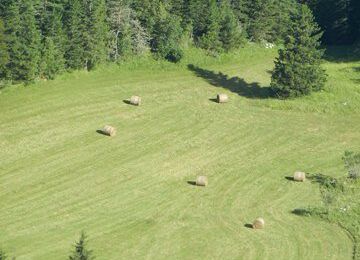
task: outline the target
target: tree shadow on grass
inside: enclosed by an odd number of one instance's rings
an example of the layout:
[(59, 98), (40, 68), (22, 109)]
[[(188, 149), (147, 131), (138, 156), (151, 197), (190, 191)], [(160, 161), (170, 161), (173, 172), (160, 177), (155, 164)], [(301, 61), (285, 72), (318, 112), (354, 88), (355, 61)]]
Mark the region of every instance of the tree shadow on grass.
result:
[(325, 51), (324, 58), (326, 60), (330, 62), (342, 63), (343, 62), (353, 62), (360, 61), (360, 48), (358, 48), (353, 46), (349, 46), (343, 45), (345, 46), (328, 46)]
[(270, 87), (261, 87), (259, 83), (255, 82), (256, 83), (248, 83), (243, 79), (238, 77), (234, 77), (230, 78), (226, 75), (220, 72), (218, 73), (195, 66), (196, 65), (189, 64), (188, 69), (194, 72), (196, 76), (205, 79), (207, 82), (216, 87), (222, 87), (247, 98), (258, 99), (262, 99), (274, 97), (274, 93)]

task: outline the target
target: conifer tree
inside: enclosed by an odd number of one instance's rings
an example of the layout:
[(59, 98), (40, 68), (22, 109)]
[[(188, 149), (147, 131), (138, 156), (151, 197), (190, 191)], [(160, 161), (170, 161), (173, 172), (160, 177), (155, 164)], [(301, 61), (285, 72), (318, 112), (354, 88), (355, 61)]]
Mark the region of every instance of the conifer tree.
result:
[(207, 0), (208, 6), (207, 5), (208, 10), (208, 15), (206, 18), (205, 25), (205, 29), (204, 27), (205, 32), (201, 37), (199, 40), (199, 45), (203, 48), (208, 50), (214, 53), (221, 51), (222, 47), (222, 45), (220, 39), (219, 40), (220, 34), (220, 29), (221, 15), (219, 7), (216, 0)]
[(56, 75), (60, 73), (64, 69), (62, 60), (62, 55), (51, 37), (46, 37), (44, 41), (42, 52), (42, 57), (40, 66), (41, 76), (43, 78), (50, 79), (54, 79)]
[(52, 0), (53, 1), (46, 1), (43, 3), (41, 15), (43, 16), (41, 25), (43, 38), (42, 41), (42, 47), (40, 69), (41, 70), (40, 75), (43, 78), (50, 79), (54, 79), (56, 75), (62, 72), (65, 68), (65, 59), (64, 57), (65, 53), (66, 35), (64, 34), (63, 27), (62, 19), (63, 13), (63, 6), (56, 1)]
[(182, 32), (181, 23), (180, 25), (180, 20), (177, 16), (171, 15), (166, 11), (164, 7), (161, 7), (160, 16), (154, 27), (154, 33), (151, 45), (152, 51), (156, 53), (161, 57), (173, 62), (177, 62), (181, 59), (183, 55), (182, 50), (179, 46), (181, 38)]
[(298, 8), (298, 3), (294, 0), (277, 0), (276, 5), (273, 5), (273, 12), (274, 21), (272, 27), (272, 28), (268, 34), (268, 40), (272, 42), (283, 42), (288, 32), (288, 26), (291, 22), (291, 14), (295, 12), (296, 12), (296, 8)]
[(246, 30), (249, 25), (249, 7), (250, 5), (249, 0), (230, 0), (231, 7), (235, 15), (243, 28)]
[(81, 69), (86, 68), (86, 62), (84, 42), (89, 38), (85, 34), (86, 30), (85, 17), (84, 10), (82, 6), (82, 0), (73, 0), (68, 3), (66, 18), (67, 26), (67, 39), (65, 57), (67, 66), (72, 69)]
[(279, 51), (279, 56), (275, 62), (275, 68), (272, 75), (271, 87), (280, 97), (295, 97), (309, 94), (313, 91), (317, 91), (323, 88), (326, 78), (325, 72), (321, 67), (321, 59), (323, 55), (323, 50), (319, 49), (321, 34), (318, 25), (314, 22), (314, 18), (309, 8), (305, 5), (301, 5), (298, 12), (293, 15), (288, 37), (285, 41), (285, 48), (280, 50)]
[(54, 43), (58, 49), (58, 51), (62, 53), (64, 57), (66, 42), (66, 35), (64, 31), (64, 27), (62, 19), (63, 19), (64, 13), (64, 9), (65, 7), (58, 3), (54, 3), (50, 6), (49, 6), (44, 14), (45, 18), (44, 19), (45, 22), (42, 27), (43, 35), (45, 37), (50, 37), (53, 39)]
[(5, 29), (4, 24), (1, 18), (0, 19), (0, 80), (6, 78), (7, 73), (7, 69), (6, 67), (9, 61), (9, 56), (7, 47), (6, 42), (5, 33)]
[(143, 27), (151, 34), (153, 33), (154, 27), (158, 20), (159, 19), (160, 5), (164, 6), (161, 0), (133, 0), (129, 2), (131, 3), (130, 7), (136, 12), (137, 16), (137, 17), (140, 21)]
[(258, 42), (258, 41), (265, 40), (269, 41), (271, 39), (270, 35), (274, 26), (275, 21), (274, 18), (274, 0), (252, 0), (249, 5), (249, 20), (248, 33), (251, 40)]
[(92, 251), (87, 249), (87, 243), (86, 236), (84, 232), (82, 232), (78, 242), (76, 242), (74, 248), (75, 246), (73, 253), (69, 256), (69, 260), (90, 260), (94, 259)]
[(31, 1), (18, 1), (20, 2), (14, 1), (13, 3), (9, 8), (7, 14), (7, 25), (6, 23), (7, 43), (9, 52), (10, 60), (7, 66), (11, 79), (16, 80), (31, 81), (38, 77), (40, 56), (40, 33), (37, 28), (35, 18), (35, 11)]
[(6, 15), (8, 8), (13, 4), (11, 3), (15, 0), (1, 0), (0, 3), (0, 17), (4, 19), (6, 16)]
[(222, 4), (222, 19), (220, 31), (220, 41), (222, 42), (222, 46), (224, 50), (228, 51), (232, 49), (238, 48), (244, 40), (245, 36), (244, 35), (237, 19), (234, 13), (228, 4), (226, 2)]
[(94, 68), (98, 64), (102, 63), (107, 59), (108, 51), (107, 47), (108, 31), (106, 20), (106, 9), (105, 0), (89, 0), (84, 2), (85, 15), (84, 19), (86, 24), (86, 29), (83, 34), (86, 35), (84, 43), (85, 43), (84, 51), (85, 51), (86, 62), (86, 67), (88, 70)]
[(13, 80), (18, 79), (18, 75), (20, 74), (19, 69), (19, 65), (22, 59), (22, 48), (19, 37), (19, 33), (21, 25), (20, 22), (20, 18), (19, 3), (14, 1), (9, 7), (6, 12), (6, 39), (8, 50), (9, 57), (9, 61), (7, 64), (7, 73), (9, 78)]
[(31, 81), (35, 79), (39, 74), (40, 55), (41, 41), (41, 36), (36, 24), (35, 15), (35, 10), (33, 4), (29, 1), (23, 0), (20, 7), (21, 13), (21, 25), (20, 34), (19, 38), (22, 44), (22, 51), (23, 49), (22, 57), (22, 61), (20, 67), (22, 68), (22, 72), (19, 79), (23, 79), (26, 81)]

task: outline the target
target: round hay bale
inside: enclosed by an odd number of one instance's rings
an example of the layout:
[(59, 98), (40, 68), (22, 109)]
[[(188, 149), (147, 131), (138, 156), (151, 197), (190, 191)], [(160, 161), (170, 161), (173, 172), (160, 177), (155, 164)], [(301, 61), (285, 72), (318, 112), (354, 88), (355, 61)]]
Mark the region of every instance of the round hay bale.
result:
[(263, 218), (257, 218), (253, 223), (253, 228), (256, 229), (263, 229), (265, 226), (265, 222)]
[(217, 102), (220, 103), (227, 103), (229, 101), (229, 97), (225, 94), (218, 94), (217, 97)]
[(130, 99), (130, 103), (133, 105), (138, 106), (141, 104), (141, 97), (137, 96), (132, 96)]
[(196, 181), (196, 185), (199, 186), (207, 186), (208, 184), (208, 180), (206, 176), (200, 176), (198, 177), (197, 177)]
[(305, 181), (306, 177), (306, 174), (303, 172), (298, 171), (296, 172), (295, 172), (293, 177), (294, 181), (302, 182)]
[(116, 135), (116, 129), (114, 127), (107, 125), (103, 128), (102, 132), (107, 135), (112, 137)]

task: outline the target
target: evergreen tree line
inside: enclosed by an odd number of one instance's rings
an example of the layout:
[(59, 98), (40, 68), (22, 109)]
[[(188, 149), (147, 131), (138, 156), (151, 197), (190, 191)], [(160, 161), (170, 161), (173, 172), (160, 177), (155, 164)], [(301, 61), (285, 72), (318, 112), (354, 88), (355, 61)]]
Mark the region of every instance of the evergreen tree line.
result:
[(307, 3), (313, 12), (317, 22), (321, 27), (324, 32), (323, 39), (322, 39), (325, 44), (352, 44), (360, 41), (360, 0), (303, 0), (302, 2)]
[(182, 43), (189, 42), (212, 53), (227, 51), (239, 47), (245, 40), (275, 42), (283, 40), (286, 34), (291, 12), (296, 6), (295, 0), (190, 0), (50, 0), (2, 0), (0, 4), (0, 78), (16, 82), (21, 81), (32, 81), (37, 78), (52, 79), (64, 70), (81, 69), (91, 70), (99, 64), (108, 61), (116, 61), (151, 50), (155, 56), (176, 62), (182, 58)]
[[(288, 34), (292, 17), (298, 10), (299, 4), (297, 0), (70, 0), (2, 0), (0, 4), (0, 78), (15, 82), (22, 81), (28, 82), (37, 78), (52, 79), (64, 70), (83, 69), (89, 70), (106, 61), (119, 61), (133, 55), (138, 55), (151, 50), (156, 57), (178, 62), (184, 55), (182, 49), (186, 42), (193, 44), (197, 47), (206, 49), (211, 55), (237, 48), (246, 41), (284, 42)], [(351, 0), (308, 0), (307, 3), (318, 16), (316, 20), (323, 24), (325, 29), (324, 38), (336, 41), (337, 37), (345, 41), (344, 37), (325, 23), (334, 23), (326, 9), (342, 13), (337, 16), (345, 25), (338, 22), (333, 27), (348, 34), (347, 42), (354, 42), (359, 35), (359, 1)], [(339, 5), (344, 2), (347, 18), (343, 20), (343, 13), (336, 8), (331, 8), (331, 3)]]

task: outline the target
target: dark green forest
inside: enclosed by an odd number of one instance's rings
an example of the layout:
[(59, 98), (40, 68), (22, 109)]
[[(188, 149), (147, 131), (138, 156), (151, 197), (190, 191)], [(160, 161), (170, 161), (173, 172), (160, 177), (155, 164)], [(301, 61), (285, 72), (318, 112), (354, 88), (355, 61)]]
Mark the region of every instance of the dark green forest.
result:
[(156, 58), (177, 62), (183, 57), (184, 41), (206, 50), (211, 55), (229, 51), (240, 47), (247, 42), (266, 42), (280, 44), (286, 42), (293, 16), (296, 16), (300, 9), (298, 5), (307, 4), (310, 8), (323, 33), (321, 40), (323, 45), (334, 44), (354, 44), (360, 40), (360, 0), (311, 0), (307, 1), (283, 0), (136, 0), (2, 0), (0, 4), (0, 78), (9, 82), (30, 82), (36, 79), (52, 79), (58, 74), (66, 70), (86, 69), (90, 70), (105, 62), (115, 62), (126, 59), (134, 55), (140, 55), (150, 50)]

